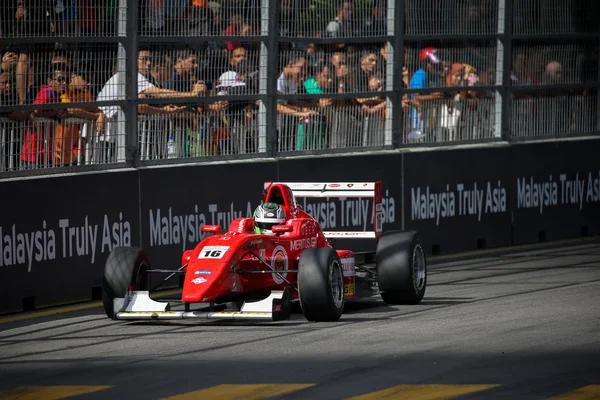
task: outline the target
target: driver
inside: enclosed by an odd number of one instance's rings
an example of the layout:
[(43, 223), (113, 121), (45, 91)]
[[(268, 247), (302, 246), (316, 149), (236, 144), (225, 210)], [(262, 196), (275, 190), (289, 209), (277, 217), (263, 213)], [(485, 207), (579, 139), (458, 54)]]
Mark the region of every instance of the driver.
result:
[(258, 206), (253, 213), (253, 217), (255, 224), (255, 232), (260, 234), (275, 235), (271, 230), (272, 226), (285, 224), (286, 219), (286, 215), (284, 210), (279, 204), (268, 202)]

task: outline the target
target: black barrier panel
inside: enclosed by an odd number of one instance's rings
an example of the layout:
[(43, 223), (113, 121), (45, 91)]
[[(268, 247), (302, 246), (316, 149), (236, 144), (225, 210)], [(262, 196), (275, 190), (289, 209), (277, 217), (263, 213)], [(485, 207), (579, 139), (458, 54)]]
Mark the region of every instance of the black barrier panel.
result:
[(110, 251), (115, 245), (139, 245), (139, 233), (137, 172), (130, 171), (69, 176), (4, 182), (0, 183), (0, 198), (2, 202), (0, 224), (0, 279), (2, 286), (0, 293), (0, 311), (4, 312), (92, 298), (92, 288), (101, 286), (103, 266)]
[(421, 232), (426, 250), (431, 254), (443, 254), (510, 245), (510, 203), (511, 195), (509, 146), (500, 147), (408, 152), (404, 156), (404, 196), (405, 228)]
[[(401, 229), (402, 162), (400, 153), (363, 156), (334, 156), (305, 159), (293, 159), (281, 160), (279, 164), (280, 180), (286, 182), (367, 182), (382, 181), (383, 207), (384, 211), (383, 226), (384, 231)], [(320, 222), (323, 231), (373, 231), (373, 200), (356, 198), (338, 199), (332, 198), (302, 199), (298, 200), (306, 211)], [(336, 248), (345, 248), (357, 251), (374, 251), (377, 243), (373, 240), (350, 239), (335, 241)]]
[[(149, 255), (153, 267), (164, 269), (176, 269), (180, 267), (183, 251), (194, 247), (209, 234), (201, 233), (201, 225), (206, 224), (220, 224), (223, 231), (227, 230), (232, 219), (243, 217), (251, 217), (253, 210), (261, 203), (264, 182), (277, 179), (277, 162), (253, 162), (244, 163), (219, 164), (204, 166), (189, 166), (140, 170), (142, 234), (142, 242)], [(177, 280), (168, 281), (168, 287)], [(158, 283), (158, 276), (153, 280)]]
[(514, 189), (514, 238), (515, 244), (560, 240), (600, 234), (600, 140), (596, 139), (528, 144), (515, 144), (511, 150), (512, 181), (511, 185)]

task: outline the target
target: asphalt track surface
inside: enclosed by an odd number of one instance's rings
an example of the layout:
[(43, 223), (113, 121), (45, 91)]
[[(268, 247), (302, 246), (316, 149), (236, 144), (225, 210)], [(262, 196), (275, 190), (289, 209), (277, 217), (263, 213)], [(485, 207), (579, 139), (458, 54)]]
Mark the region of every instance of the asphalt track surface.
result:
[(307, 323), (299, 313), (283, 323), (253, 323), (242, 321), (109, 321), (98, 306), (82, 310), (63, 309), (60, 314), (22, 319), (0, 317), (0, 399), (24, 398), (155, 399), (235, 399), (285, 398), (290, 399), (445, 399), (543, 399), (556, 398), (585, 399), (600, 398), (600, 245), (594, 242), (575, 246), (533, 250), (430, 264), (428, 288), (423, 303), (416, 306), (387, 306), (378, 298), (351, 305), (337, 323)]

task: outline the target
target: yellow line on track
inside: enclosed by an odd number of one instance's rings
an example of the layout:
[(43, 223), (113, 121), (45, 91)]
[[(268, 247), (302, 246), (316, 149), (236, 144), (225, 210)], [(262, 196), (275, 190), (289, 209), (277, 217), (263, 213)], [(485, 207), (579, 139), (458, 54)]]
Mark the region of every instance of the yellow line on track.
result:
[(570, 392), (548, 399), (549, 400), (587, 400), (600, 399), (600, 385), (589, 385)]
[(3, 391), (0, 391), (0, 397), (4, 400), (58, 400), (90, 393), (110, 388), (113, 386), (25, 386)]
[(393, 400), (400, 399), (423, 400), (436, 400), (451, 399), (460, 396), (490, 389), (501, 385), (491, 384), (487, 384), (473, 385), (469, 384), (461, 385), (428, 384), (418, 385), (406, 384), (350, 398), (349, 400)]
[(224, 384), (209, 388), (191, 392), (166, 398), (162, 400), (182, 400), (205, 399), (233, 400), (235, 399), (254, 400), (267, 398), (292, 392), (315, 386), (315, 384)]

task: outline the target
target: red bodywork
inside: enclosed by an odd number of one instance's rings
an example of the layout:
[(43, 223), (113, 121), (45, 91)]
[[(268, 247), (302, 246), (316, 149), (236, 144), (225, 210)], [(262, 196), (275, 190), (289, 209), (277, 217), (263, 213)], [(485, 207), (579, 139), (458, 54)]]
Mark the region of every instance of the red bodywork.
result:
[[(291, 189), (283, 184), (274, 184), (267, 187), (264, 202), (274, 202), (280, 204), (286, 212), (287, 220), (285, 224), (292, 230), (275, 236), (256, 234), (254, 230), (254, 222), (252, 218), (240, 218), (232, 221), (227, 232), (210, 236), (198, 244), (195, 249), (184, 252), (181, 265), (187, 264), (182, 296), (182, 301), (191, 303), (206, 302), (268, 290), (282, 290), (290, 284), (296, 285), (298, 275), (294, 272), (284, 272), (297, 270), (300, 257), (305, 249), (316, 247), (331, 247), (317, 221), (298, 207)], [(355, 297), (355, 287), (354, 254), (348, 250), (338, 250), (344, 271), (345, 297), (350, 299)], [(204, 226), (203, 232), (219, 232), (218, 226)], [(278, 275), (256, 257), (259, 256), (276, 270), (283, 271)], [(297, 299), (297, 292), (293, 289), (292, 296)]]

